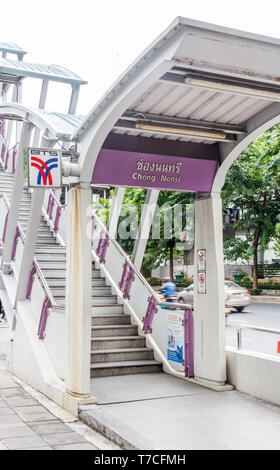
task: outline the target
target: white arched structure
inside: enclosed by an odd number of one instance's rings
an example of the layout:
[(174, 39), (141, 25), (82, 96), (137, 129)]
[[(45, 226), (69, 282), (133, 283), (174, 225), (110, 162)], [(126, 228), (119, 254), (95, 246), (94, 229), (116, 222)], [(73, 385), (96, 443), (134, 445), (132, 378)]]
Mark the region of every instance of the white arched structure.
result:
[[(279, 64), (280, 40), (178, 17), (132, 65), (93, 108), (71, 137), (80, 143), (80, 183), (79, 196), (83, 205), (89, 204), (89, 184), (94, 181), (94, 173), (98, 161), (102, 162), (104, 151), (121, 152), (129, 168), (133, 152), (148, 159), (152, 155), (166, 155), (194, 159), (201, 162), (201, 169), (209, 159), (217, 164), (216, 174), (209, 189), (197, 189), (196, 216), (196, 239), (195, 250), (207, 249), (207, 285), (205, 294), (195, 293), (195, 372), (197, 379), (204, 383), (222, 385), (226, 379), (226, 362), (225, 357), (222, 228), (222, 216), (220, 194), (227, 171), (243, 149), (265, 130), (279, 121), (280, 105)], [(69, 280), (70, 303), (79, 300), (82, 307), (87, 301), (88, 293), (80, 291), (71, 281), (74, 271)], [(145, 240), (139, 239), (133, 257), (139, 260), (144, 253)], [(79, 223), (81, 228), (86, 222), (79, 210)], [(77, 195), (73, 189), (73, 203), (77, 208)], [(161, 187), (148, 185), (151, 192), (156, 191)], [(112, 180), (105, 181), (105, 175), (103, 183), (112, 184)], [(81, 325), (83, 316), (82, 310), (80, 316)], [(191, 190), (186, 184), (185, 191)]]

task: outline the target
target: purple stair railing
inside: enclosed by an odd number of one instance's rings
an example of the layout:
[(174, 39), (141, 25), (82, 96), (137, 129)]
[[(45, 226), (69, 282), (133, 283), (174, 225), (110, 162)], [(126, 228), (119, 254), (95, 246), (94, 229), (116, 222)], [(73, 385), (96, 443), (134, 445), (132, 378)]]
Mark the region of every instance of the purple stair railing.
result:
[(54, 225), (54, 232), (56, 233), (58, 232), (59, 222), (59, 221), (61, 214), (62, 207), (61, 206), (57, 206), (56, 215)]
[(38, 330), (37, 334), (39, 337), (39, 339), (44, 339), (45, 335), (45, 331), (47, 319), (49, 313), (49, 309), (51, 306), (51, 302), (49, 298), (47, 297), (46, 297), (43, 303), (41, 313)]
[(15, 145), (13, 149), (12, 160), (12, 173), (15, 173), (16, 165), (16, 163), (17, 149)]
[(184, 356), (185, 377), (194, 377), (194, 319), (192, 310), (185, 310), (184, 313), (184, 338), (185, 336), (184, 344), (185, 358)]
[(18, 239), (20, 235), (20, 232), (18, 227), (17, 226), (16, 231), (13, 243), (11, 258), (14, 262), (15, 259), (16, 251), (17, 247)]
[(109, 245), (109, 235), (103, 231), (102, 230), (100, 237), (98, 245), (96, 252), (97, 255), (100, 263), (105, 263), (105, 258), (107, 249)]
[(123, 271), (121, 280), (119, 284), (119, 286), (124, 298), (130, 299), (130, 291), (132, 284), (135, 279), (135, 274), (134, 269), (130, 266), (128, 262), (126, 261), (123, 266)]
[(4, 163), (6, 148), (5, 142), (4, 144), (3, 142), (1, 153), (1, 158), (3, 162)]
[(5, 220), (3, 231), (2, 238), (2, 244), (6, 243), (5, 242), (6, 232), (8, 220), (9, 212), (9, 210), (6, 215)]
[(52, 218), (52, 216), (54, 204), (55, 201), (53, 196), (54, 195), (50, 194), (49, 195), (47, 210), (47, 216), (48, 214), (50, 221)]
[(6, 155), (5, 159), (4, 168), (6, 171), (8, 167), (9, 154), (9, 151), (7, 147), (6, 150)]
[(29, 279), (26, 294), (26, 299), (29, 300), (30, 300), (32, 289), (33, 284), (35, 276), (36, 270), (36, 268), (33, 262), (32, 267), (30, 272)]
[(148, 299), (148, 305), (145, 317), (143, 319), (143, 327), (142, 329), (146, 335), (147, 334), (152, 333), (152, 324), (154, 316), (157, 311), (157, 307), (158, 303), (154, 296), (150, 296)]

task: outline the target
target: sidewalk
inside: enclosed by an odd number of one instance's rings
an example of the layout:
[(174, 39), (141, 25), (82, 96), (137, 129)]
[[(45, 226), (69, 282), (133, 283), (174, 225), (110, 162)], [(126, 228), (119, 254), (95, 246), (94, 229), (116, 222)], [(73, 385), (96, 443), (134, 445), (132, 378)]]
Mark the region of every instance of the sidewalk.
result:
[(6, 370), (5, 355), (6, 357), (6, 344), (9, 329), (6, 326), (6, 324), (0, 323), (0, 450), (96, 450), (100, 449), (104, 450), (119, 449), (114, 443), (110, 442), (104, 437), (91, 429), (75, 417), (58, 406), (39, 393), (27, 386), (17, 379), (12, 377)]
[(88, 424), (92, 424), (97, 429), (102, 429), (106, 434), (127, 449), (196, 450), (239, 450), (280, 449), (280, 408), (263, 401), (237, 391), (216, 392), (187, 381), (162, 373), (125, 376), (105, 377), (91, 380), (92, 393), (98, 398), (98, 405), (89, 405), (82, 407), (81, 418)]

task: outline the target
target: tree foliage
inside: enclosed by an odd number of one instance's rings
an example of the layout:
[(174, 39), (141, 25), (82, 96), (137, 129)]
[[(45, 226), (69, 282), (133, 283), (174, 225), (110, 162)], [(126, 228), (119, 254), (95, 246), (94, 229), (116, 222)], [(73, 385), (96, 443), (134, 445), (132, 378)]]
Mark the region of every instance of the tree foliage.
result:
[(228, 260), (235, 260), (240, 257), (246, 260), (253, 256), (254, 264), (254, 288), (257, 288), (257, 250), (264, 251), (270, 242), (275, 237), (277, 225), (279, 221), (280, 203), (280, 126), (278, 125), (265, 132), (262, 136), (249, 145), (246, 150), (242, 152), (238, 159), (232, 166), (228, 172), (222, 194), (224, 208), (239, 209), (240, 217), (236, 225), (236, 230), (242, 232), (244, 236), (244, 240), (231, 239), (225, 240), (225, 255)]

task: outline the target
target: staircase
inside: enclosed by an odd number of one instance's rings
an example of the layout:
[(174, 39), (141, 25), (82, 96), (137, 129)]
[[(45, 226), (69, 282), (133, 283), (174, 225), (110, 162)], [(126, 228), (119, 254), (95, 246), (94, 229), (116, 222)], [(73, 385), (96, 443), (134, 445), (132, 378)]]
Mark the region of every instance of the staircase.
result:
[[(91, 338), (91, 377), (95, 377), (155, 372), (159, 372), (163, 369), (161, 363), (154, 360), (153, 350), (146, 347), (146, 339), (138, 335), (138, 327), (132, 324), (129, 315), (124, 314), (123, 305), (118, 303), (117, 296), (112, 294), (112, 287), (106, 285), (105, 279), (101, 276), (100, 271), (93, 262), (92, 277), (92, 315)], [(66, 250), (64, 246), (60, 246), (42, 215), (40, 222), (38, 237), (35, 252), (35, 256), (45, 279), (58, 306), (65, 306), (66, 280)], [(31, 202), (31, 195), (26, 187), (24, 188), (20, 205), (19, 222), (25, 234), (26, 233)], [(14, 174), (0, 171), (0, 192), (5, 192), (10, 201), (12, 195)]]

